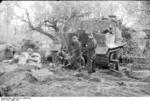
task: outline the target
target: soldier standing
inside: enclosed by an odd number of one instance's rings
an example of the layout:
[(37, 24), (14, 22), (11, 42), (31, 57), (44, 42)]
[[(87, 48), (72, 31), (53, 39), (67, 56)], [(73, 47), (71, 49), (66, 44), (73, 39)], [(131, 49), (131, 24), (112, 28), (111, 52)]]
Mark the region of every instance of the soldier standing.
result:
[(94, 61), (93, 62), (95, 55), (95, 51), (97, 46), (97, 42), (95, 38), (94, 38), (92, 33), (88, 34), (89, 41), (88, 39), (86, 47), (87, 55), (87, 65), (88, 73), (91, 73), (95, 71), (93, 66), (92, 65)]

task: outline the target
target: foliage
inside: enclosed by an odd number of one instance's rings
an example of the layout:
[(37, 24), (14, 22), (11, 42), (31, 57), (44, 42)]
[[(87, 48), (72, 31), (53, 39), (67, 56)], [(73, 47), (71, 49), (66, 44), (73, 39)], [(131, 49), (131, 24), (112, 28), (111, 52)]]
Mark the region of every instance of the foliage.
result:
[[(22, 2), (24, 1), (16, 2), (12, 2), (8, 1), (10, 2), (3, 2), (0, 7), (0, 14), (4, 13), (0, 16), (5, 17), (8, 24), (15, 20), (19, 22), (20, 26), (16, 28), (23, 30), (27, 30), (27, 34), (30, 31), (35, 31), (48, 37), (53, 40), (58, 40), (67, 47), (68, 43), (67, 36), (69, 31), (72, 32), (76, 31), (79, 27), (80, 29), (79, 23), (80, 23), (84, 20), (88, 20), (92, 18), (100, 20), (103, 16), (106, 17), (109, 15), (115, 14), (120, 20), (124, 26), (134, 27), (135, 26), (145, 25), (147, 21), (149, 18), (148, 12), (144, 12), (141, 10), (146, 9), (148, 10), (149, 4), (145, 1), (146, 2), (138, 1), (139, 2), (131, 1), (77, 1), (79, 2), (73, 1), (58, 1), (60, 2), (54, 1), (45, 1), (43, 2), (35, 1), (28, 5), (28, 2)], [(132, 30), (131, 32), (126, 29), (123, 29), (123, 37), (130, 40), (131, 38)], [(94, 23), (94, 26), (97, 26), (97, 23)], [(15, 11), (20, 10), (20, 13), (19, 13)], [(25, 3), (27, 4), (25, 7)]]
[(38, 51), (39, 47), (39, 42), (35, 42), (32, 40), (23, 40), (22, 49), (22, 51), (26, 51), (28, 48), (32, 48), (33, 50)]

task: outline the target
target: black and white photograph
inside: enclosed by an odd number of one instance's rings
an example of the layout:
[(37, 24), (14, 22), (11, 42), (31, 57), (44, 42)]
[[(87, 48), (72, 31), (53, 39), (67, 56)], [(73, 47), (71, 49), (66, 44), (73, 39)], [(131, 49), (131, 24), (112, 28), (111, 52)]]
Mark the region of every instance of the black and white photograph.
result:
[(150, 97), (150, 1), (119, 1), (115, 0), (99, 1), (65, 1), (61, 0), (47, 1), (2, 1), (0, 3), (0, 97), (108, 97)]

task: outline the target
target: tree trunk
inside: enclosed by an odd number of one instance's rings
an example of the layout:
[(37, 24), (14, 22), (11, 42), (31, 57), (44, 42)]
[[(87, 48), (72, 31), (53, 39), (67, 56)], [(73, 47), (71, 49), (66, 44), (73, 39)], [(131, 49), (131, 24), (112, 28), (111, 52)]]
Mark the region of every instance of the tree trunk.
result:
[(57, 38), (49, 33), (44, 31), (40, 28), (33, 28), (33, 30), (37, 30), (36, 31), (47, 36), (53, 40), (59, 40)]

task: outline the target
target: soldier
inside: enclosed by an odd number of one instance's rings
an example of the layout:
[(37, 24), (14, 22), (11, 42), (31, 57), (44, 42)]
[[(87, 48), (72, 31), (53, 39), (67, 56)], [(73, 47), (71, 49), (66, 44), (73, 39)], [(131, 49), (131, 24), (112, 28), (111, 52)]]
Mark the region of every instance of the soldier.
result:
[(61, 64), (65, 65), (66, 64), (68, 55), (66, 50), (65, 49), (61, 49), (61, 51), (57, 53), (57, 56)]
[(97, 46), (97, 42), (95, 38), (94, 38), (92, 33), (88, 34), (89, 41), (88, 39), (86, 47), (87, 55), (87, 65), (88, 73), (91, 73), (95, 71), (93, 66), (92, 65), (94, 61), (93, 62), (95, 55), (95, 50)]
[(73, 69), (75, 69), (80, 68), (81, 64), (79, 60), (81, 59), (81, 44), (78, 39), (78, 37), (74, 35), (72, 38), (73, 42), (73, 48), (72, 55), (70, 61), (71, 66), (72, 64)]
[(5, 59), (9, 59), (8, 60), (12, 58), (13, 58), (14, 52), (14, 50), (12, 46), (11, 45), (7, 45), (5, 51)]

